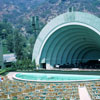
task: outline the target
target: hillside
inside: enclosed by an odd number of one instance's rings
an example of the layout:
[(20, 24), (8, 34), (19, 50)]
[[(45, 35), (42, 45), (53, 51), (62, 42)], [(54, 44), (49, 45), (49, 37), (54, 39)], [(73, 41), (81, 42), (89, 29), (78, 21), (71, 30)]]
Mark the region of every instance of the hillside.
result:
[(57, 16), (68, 11), (68, 8), (73, 6), (74, 8), (75, 6), (76, 11), (81, 11), (90, 13), (95, 15), (99, 17), (100, 17), (100, 0), (0, 0), (0, 34), (2, 35), (3, 47), (3, 53), (15, 53), (18, 59), (27, 58), (31, 59), (32, 57), (32, 53), (35, 41), (35, 38), (34, 31), (31, 24), (32, 24), (31, 21), (32, 16), (39, 16), (40, 22), (40, 27), (42, 30), (42, 27), (52, 19)]
[(30, 24), (30, 20), (32, 16), (37, 16), (35, 15), (39, 16), (40, 22), (40, 23), (45, 24), (53, 18), (60, 14), (61, 14), (68, 11), (68, 8), (74, 6), (76, 10), (76, 11), (80, 11), (87, 12), (91, 13), (99, 17), (100, 15), (100, 0), (0, 0), (0, 20), (3, 21), (1, 20), (6, 20), (11, 23), (15, 26), (19, 28), (24, 31), (25, 31), (31, 26), (27, 26)]

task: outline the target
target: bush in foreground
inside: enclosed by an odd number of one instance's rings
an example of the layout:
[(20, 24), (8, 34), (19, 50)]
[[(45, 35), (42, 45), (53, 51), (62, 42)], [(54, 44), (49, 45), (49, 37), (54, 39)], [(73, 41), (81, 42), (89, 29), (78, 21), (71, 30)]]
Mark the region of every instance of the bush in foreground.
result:
[(10, 71), (16, 71), (16, 68), (7, 68), (3, 69), (0, 69), (0, 75)]

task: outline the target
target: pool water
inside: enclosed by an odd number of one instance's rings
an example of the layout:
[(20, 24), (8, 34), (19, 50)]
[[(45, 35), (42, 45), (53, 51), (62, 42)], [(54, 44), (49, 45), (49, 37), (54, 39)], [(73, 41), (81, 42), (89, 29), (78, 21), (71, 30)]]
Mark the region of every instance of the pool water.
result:
[(21, 80), (34, 81), (48, 81), (46, 82), (50, 81), (48, 82), (53, 82), (62, 81), (60, 82), (67, 81), (79, 81), (94, 80), (100, 80), (100, 76), (92, 75), (80, 75), (66, 74), (49, 74), (45, 73), (47, 74), (43, 73), (20, 73), (16, 74), (14, 78)]

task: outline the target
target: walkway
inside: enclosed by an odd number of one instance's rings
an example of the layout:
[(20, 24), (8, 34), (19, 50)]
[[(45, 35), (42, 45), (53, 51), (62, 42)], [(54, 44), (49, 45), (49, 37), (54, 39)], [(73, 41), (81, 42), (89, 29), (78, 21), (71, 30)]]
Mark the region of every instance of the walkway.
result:
[(9, 72), (7, 75), (8, 79), (13, 80), (13, 76), (18, 73), (20, 72)]
[(91, 100), (90, 96), (85, 86), (81, 87), (79, 85), (79, 92), (80, 100)]

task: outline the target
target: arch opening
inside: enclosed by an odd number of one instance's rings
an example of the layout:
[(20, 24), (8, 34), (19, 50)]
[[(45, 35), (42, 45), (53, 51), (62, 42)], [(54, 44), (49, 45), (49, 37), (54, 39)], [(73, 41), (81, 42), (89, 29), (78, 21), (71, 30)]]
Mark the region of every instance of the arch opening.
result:
[[(99, 35), (97, 33), (90, 29), (84, 26), (76, 25), (68, 25), (70, 26), (66, 26), (61, 28), (52, 34), (49, 38), (45, 44), (44, 48), (43, 48), (41, 57), (40, 62), (41, 63), (43, 59), (45, 59), (45, 63), (47, 63), (52, 66), (59, 65), (74, 64), (75, 66), (76, 62), (78, 65), (81, 61), (83, 63), (85, 61), (93, 60), (97, 60), (100, 58), (100, 56), (96, 58), (95, 53), (96, 55), (95, 51), (91, 51), (93, 52), (91, 57), (87, 54), (83, 53), (84, 51), (90, 49), (88, 50), (92, 50), (92, 48), (96, 49), (98, 52), (100, 49), (100, 39), (98, 39)], [(82, 56), (84, 55), (84, 56), (88, 55), (88, 60), (87, 57), (82, 57), (79, 56), (82, 54), (83, 54)], [(65, 28), (64, 31), (63, 30), (62, 32), (63, 28)], [(93, 56), (95, 56), (95, 58), (93, 59)], [(82, 59), (84, 58), (84, 60)], [(80, 52), (77, 52), (78, 51)], [(92, 56), (92, 59), (91, 58)]]
[[(78, 20), (76, 17), (75, 21), (74, 21), (62, 23), (63, 24), (56, 25), (56, 27), (52, 27), (52, 30), (51, 30), (45, 34), (44, 38), (40, 39), (41, 33), (44, 33), (42, 32), (41, 32), (38, 38), (38, 41), (35, 41), (40, 43), (39, 50), (36, 51), (36, 53), (38, 52), (37, 56), (36, 57), (36, 62), (39, 64), (45, 63), (47, 67), (48, 66), (54, 67), (56, 65), (66, 65), (70, 64), (71, 65), (75, 65), (74, 68), (77, 65), (80, 65), (80, 63), (85, 63), (91, 60), (97, 60), (97, 62), (100, 58), (100, 30), (98, 30), (95, 26), (95, 24), (92, 25), (88, 20), (88, 22), (84, 22), (86, 21), (81, 19), (82, 22), (76, 21), (76, 19)], [(95, 16), (90, 17), (90, 19)], [(54, 22), (54, 19), (53, 21), (50, 22)], [(59, 19), (61, 17), (60, 15)], [(51, 25), (51, 24), (52, 23), (48, 24)], [(100, 21), (99, 18), (98, 20)], [(56, 19), (58, 19), (57, 17)], [(34, 56), (33, 58), (35, 58)], [(71, 67), (73, 66), (69, 66)], [(84, 13), (83, 14), (84, 16)]]

